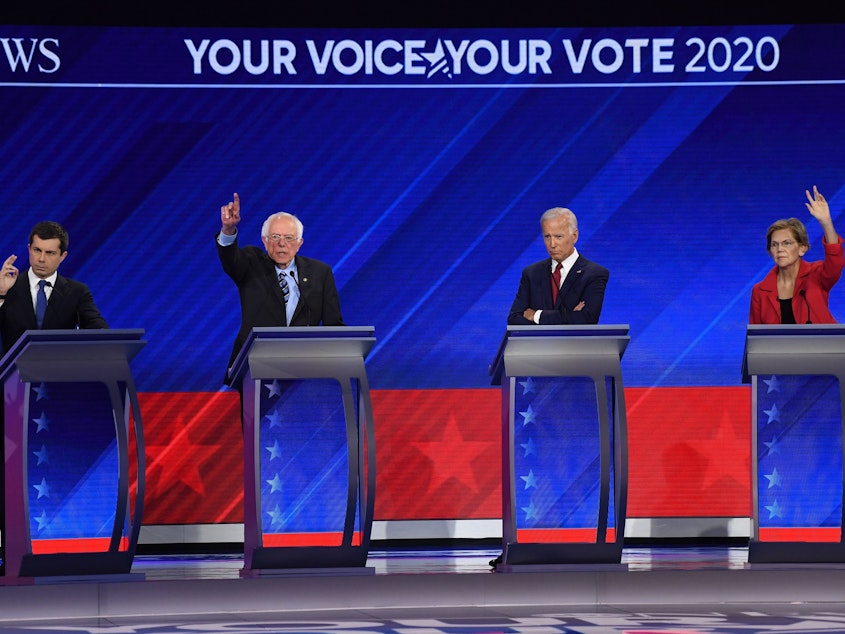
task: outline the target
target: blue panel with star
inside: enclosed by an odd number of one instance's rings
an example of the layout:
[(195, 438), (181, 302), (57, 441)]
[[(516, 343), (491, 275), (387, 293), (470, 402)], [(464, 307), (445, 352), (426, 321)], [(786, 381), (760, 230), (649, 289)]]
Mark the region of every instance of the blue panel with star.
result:
[(259, 423), (261, 516), (263, 534), (343, 531), (346, 512), (349, 459), (348, 461), (346, 422), (340, 383), (333, 379), (311, 379), (307, 380), (277, 380), (261, 382), (261, 418)]
[(841, 523), (842, 475), (843, 471), (842, 448), (842, 424), (839, 380), (834, 376), (781, 375), (759, 378), (757, 386), (758, 480), (758, 515), (760, 528), (839, 527)]
[[(598, 522), (600, 470), (599, 454), (600, 446), (596, 385), (590, 377), (519, 377), (517, 381), (515, 402), (514, 441), (515, 498), (518, 528), (595, 528)], [(613, 526), (612, 480), (609, 525)]]
[(119, 471), (114, 418), (108, 390), (105, 384), (97, 382), (75, 383), (31, 383), (30, 414), (27, 431), (29, 454), (27, 458), (30, 529), (33, 540), (106, 537), (111, 537), (116, 507)]

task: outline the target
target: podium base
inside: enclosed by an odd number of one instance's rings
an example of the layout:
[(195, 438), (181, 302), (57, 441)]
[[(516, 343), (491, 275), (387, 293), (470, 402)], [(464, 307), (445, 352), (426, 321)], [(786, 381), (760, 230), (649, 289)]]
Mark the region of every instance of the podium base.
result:
[(239, 571), (240, 578), (272, 578), (295, 577), (311, 577), (366, 576), (375, 575), (375, 568), (371, 567), (342, 567), (338, 568), (304, 568), (248, 569), (244, 568)]
[(806, 563), (817, 564), (828, 563), (845, 563), (845, 545), (841, 542), (771, 542), (749, 541), (748, 559), (749, 563)]

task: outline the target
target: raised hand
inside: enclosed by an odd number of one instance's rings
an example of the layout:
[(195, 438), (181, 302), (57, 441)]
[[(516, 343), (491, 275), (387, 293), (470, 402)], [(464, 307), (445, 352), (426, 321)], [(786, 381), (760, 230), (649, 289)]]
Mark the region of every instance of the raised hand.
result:
[(5, 294), (14, 284), (20, 271), (13, 265), (17, 258), (17, 255), (11, 255), (4, 262), (0, 271), (0, 294)]
[(233, 200), (221, 207), (221, 214), (222, 232), (227, 235), (235, 235), (237, 225), (240, 221), (240, 203), (238, 194), (234, 192)]
[(827, 244), (836, 244), (839, 239), (833, 224), (828, 204), (824, 196), (818, 190), (814, 185), (812, 197), (809, 191), (804, 190), (808, 201), (805, 205), (810, 213), (820, 224), (824, 232), (824, 239)]

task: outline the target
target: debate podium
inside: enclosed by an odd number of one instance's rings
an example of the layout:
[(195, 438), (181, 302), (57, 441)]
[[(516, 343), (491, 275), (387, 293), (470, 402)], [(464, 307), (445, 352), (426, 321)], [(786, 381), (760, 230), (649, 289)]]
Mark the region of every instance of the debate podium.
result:
[(798, 325), (748, 325), (742, 367), (743, 382), (751, 384), (752, 418), (752, 528), (748, 558), (750, 563), (806, 563), (845, 562), (845, 545), (843, 541), (843, 400), (845, 396), (845, 325), (802, 324)]
[(4, 391), (4, 487), (5, 525), (1, 527), (4, 550), (4, 575), (7, 579), (75, 575), (117, 575), (130, 573), (140, 531), (144, 492), (144, 448), (140, 407), (129, 363), (145, 344), (142, 330), (105, 329), (101, 330), (28, 330), (0, 360), (0, 377)]
[(493, 385), (501, 385), (502, 401), (503, 543), (502, 568), (526, 565), (586, 564), (621, 564), (627, 496), (627, 427), (621, 366), (621, 359), (630, 339), (627, 325), (560, 326), (527, 326), (509, 326), (490, 369)]
[(242, 387), (244, 446), (244, 577), (279, 570), (287, 571), (323, 569), (370, 571), (364, 568), (369, 550), (375, 495), (375, 441), (371, 401), (364, 361), (375, 342), (373, 327), (319, 327), (254, 328), (229, 372), (234, 384)]

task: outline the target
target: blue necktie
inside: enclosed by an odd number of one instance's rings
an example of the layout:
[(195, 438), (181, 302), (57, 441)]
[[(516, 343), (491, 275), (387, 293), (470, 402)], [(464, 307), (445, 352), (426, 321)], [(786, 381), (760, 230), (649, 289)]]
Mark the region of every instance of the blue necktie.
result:
[(285, 305), (287, 305), (289, 299), (290, 293), (289, 287), (284, 273), (280, 272), (278, 276), (279, 282), (282, 292)]
[(39, 288), (36, 299), (36, 317), (38, 328), (41, 329), (47, 306), (47, 298), (45, 288), (49, 283), (45, 280), (39, 280)]

